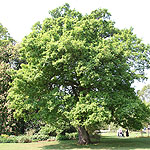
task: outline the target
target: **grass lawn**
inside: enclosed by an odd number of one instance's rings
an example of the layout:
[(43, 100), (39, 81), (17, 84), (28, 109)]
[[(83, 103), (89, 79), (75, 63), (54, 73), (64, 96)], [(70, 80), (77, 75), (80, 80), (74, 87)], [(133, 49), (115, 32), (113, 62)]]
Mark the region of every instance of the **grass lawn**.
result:
[(92, 149), (99, 150), (135, 150), (133, 149), (140, 150), (150, 150), (150, 138), (146, 137), (147, 135), (144, 137), (138, 137), (141, 135), (138, 133), (134, 133), (130, 134), (131, 136), (127, 138), (128, 137), (118, 137), (117, 138), (116, 133), (106, 133), (102, 135), (102, 137), (100, 143), (91, 145), (87, 145), (83, 146), (77, 144), (77, 141), (71, 141), (73, 140), (67, 141), (68, 140), (59, 142), (58, 141), (44, 142), (22, 143), (10, 143), (6, 144), (0, 143), (0, 150), (66, 150), (64, 149), (69, 150), (69, 149), (76, 150), (88, 150)]

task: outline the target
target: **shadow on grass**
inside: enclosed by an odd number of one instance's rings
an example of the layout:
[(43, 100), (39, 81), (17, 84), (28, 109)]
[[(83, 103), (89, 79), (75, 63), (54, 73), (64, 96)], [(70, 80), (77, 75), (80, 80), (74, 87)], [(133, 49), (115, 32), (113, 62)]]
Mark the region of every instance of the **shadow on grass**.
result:
[(123, 149), (127, 150), (138, 149), (150, 149), (150, 138), (143, 138), (145, 137), (137, 138), (118, 138), (110, 137), (106, 136), (108, 137), (102, 137), (100, 143), (97, 144), (83, 145), (82, 146), (77, 144), (77, 141), (73, 140), (67, 141), (69, 140), (59, 142), (58, 144), (52, 145), (51, 144), (46, 146), (42, 147), (42, 150), (58, 150), (80, 149), (78, 150), (82, 149), (86, 150), (87, 149), (99, 149), (114, 150), (118, 149), (122, 150)]

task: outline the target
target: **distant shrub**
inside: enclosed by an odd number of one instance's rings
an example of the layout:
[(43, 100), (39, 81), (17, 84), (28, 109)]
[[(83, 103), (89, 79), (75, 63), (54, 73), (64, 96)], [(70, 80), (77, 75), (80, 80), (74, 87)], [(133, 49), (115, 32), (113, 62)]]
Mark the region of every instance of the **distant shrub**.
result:
[(58, 141), (65, 140), (69, 140), (69, 139), (66, 135), (58, 134), (56, 137), (57, 142)]
[(36, 130), (35, 129), (31, 129), (26, 131), (26, 135), (31, 136), (35, 134)]
[(4, 137), (0, 137), (0, 143), (8, 143), (7, 140), (8, 139)]
[(50, 138), (50, 136), (46, 135), (34, 134), (36, 135), (31, 136), (32, 140), (35, 141), (41, 141), (46, 140)]
[(17, 137), (16, 137), (12, 136), (14, 137), (10, 136), (11, 137), (7, 136), (0, 136), (0, 143), (18, 143)]
[(55, 127), (53, 127), (49, 125), (45, 125), (44, 127), (41, 127), (40, 132), (39, 130), (38, 134), (45, 135), (49, 135), (56, 136), (56, 131)]
[(8, 138), (9, 136), (10, 135), (2, 134), (1, 137)]
[(10, 135), (12, 136), (5, 135), (1, 135), (0, 138), (0, 143), (29, 143), (37, 141), (43, 141), (45, 140), (52, 141), (56, 140), (56, 137), (47, 135), (33, 134), (35, 135), (24, 135), (18, 136)]
[(31, 143), (32, 141), (31, 137), (29, 136), (19, 136), (18, 138), (18, 142), (21, 143)]
[(72, 132), (74, 133), (66, 133), (65, 136), (70, 140), (76, 140), (78, 137), (78, 133), (76, 132)]
[(78, 138), (78, 133), (76, 132), (72, 133), (65, 133), (65, 135), (59, 134), (56, 136), (56, 140), (60, 141), (63, 140), (74, 140)]

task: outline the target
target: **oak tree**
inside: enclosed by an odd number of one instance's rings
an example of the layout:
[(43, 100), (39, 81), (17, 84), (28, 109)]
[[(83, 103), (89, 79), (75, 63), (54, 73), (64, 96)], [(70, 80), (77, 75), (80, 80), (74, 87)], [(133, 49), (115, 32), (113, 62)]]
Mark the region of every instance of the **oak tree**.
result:
[[(139, 129), (142, 127), (142, 121), (146, 121), (150, 114), (149, 110), (136, 95), (133, 88), (131, 86), (135, 79), (139, 80), (144, 78), (144, 69), (149, 67), (149, 46), (142, 43), (141, 39), (137, 38), (137, 36), (133, 34), (133, 29), (125, 29), (121, 30), (115, 27), (115, 23), (110, 19), (111, 15), (106, 9), (99, 9), (92, 12), (88, 15), (83, 15), (75, 10), (71, 10), (68, 4), (65, 5), (54, 10), (50, 11), (50, 17), (45, 19), (41, 25), (39, 21), (33, 26), (32, 31), (28, 36), (24, 38), (20, 51), (20, 55), (27, 61), (27, 64), (22, 64), (21, 69), (12, 74), (13, 82), (9, 91), (9, 98), (11, 101), (11, 106), (15, 111), (15, 116), (23, 116), (27, 119), (29, 117), (37, 117), (50, 124), (59, 127), (65, 124), (71, 124), (76, 128), (79, 134), (79, 144), (87, 144), (91, 142), (89, 135), (90, 131), (100, 127), (103, 122), (114, 122), (123, 127)], [(26, 112), (30, 112), (30, 116), (25, 116)]]

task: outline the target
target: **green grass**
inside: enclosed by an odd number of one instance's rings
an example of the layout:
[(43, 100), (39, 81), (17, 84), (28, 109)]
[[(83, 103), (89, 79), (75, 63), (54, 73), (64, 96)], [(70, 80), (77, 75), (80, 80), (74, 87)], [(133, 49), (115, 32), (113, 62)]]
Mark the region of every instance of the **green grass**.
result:
[(24, 143), (5, 143), (7, 144), (0, 143), (0, 150), (70, 150), (68, 149), (77, 150), (89, 150), (93, 149), (98, 150), (135, 150), (133, 149), (140, 150), (150, 150), (150, 138), (146, 137), (146, 136), (148, 135), (144, 135), (145, 137), (139, 137), (141, 136), (140, 133), (134, 133), (130, 134), (130, 137), (118, 137), (117, 138), (116, 133), (106, 133), (102, 135), (102, 137), (100, 143), (96, 144), (86, 145), (82, 146), (77, 144), (77, 141), (73, 140), (67, 141), (69, 140), (58, 142), (59, 141), (43, 142)]

